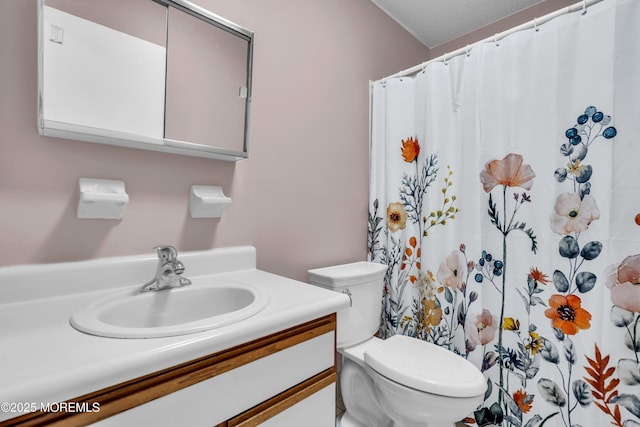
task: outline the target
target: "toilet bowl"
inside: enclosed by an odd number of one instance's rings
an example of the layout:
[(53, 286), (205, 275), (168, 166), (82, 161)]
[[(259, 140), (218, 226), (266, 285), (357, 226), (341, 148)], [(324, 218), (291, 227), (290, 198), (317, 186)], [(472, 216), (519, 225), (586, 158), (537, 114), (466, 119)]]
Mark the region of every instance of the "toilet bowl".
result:
[(482, 403), (487, 384), (480, 370), (463, 358), (439, 346), (406, 336), (396, 335), (384, 340), (374, 337), (380, 321), (383, 280), (387, 267), (378, 263), (360, 262), (312, 270), (308, 272), (312, 284), (348, 294), (352, 300), (350, 308), (340, 311), (337, 316), (337, 348), (342, 357), (342, 365), (340, 371), (340, 386), (346, 412), (335, 421), (337, 427), (451, 427), (474, 410)]

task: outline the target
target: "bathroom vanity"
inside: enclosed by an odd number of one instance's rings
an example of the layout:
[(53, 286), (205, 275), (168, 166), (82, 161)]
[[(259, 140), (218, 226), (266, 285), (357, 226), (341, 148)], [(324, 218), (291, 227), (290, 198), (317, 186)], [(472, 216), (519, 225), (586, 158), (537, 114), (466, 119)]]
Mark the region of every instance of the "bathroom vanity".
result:
[(250, 284), (269, 296), (268, 303), (258, 312), (233, 323), (194, 333), (148, 338), (112, 338), (88, 334), (75, 329), (68, 322), (72, 314), (122, 289), (116, 287), (136, 289), (153, 275), (156, 260), (152, 255), (106, 259), (51, 265), (9, 267), (0, 269), (0, 336), (2, 352), (0, 401), (7, 402), (0, 413), (0, 426), (79, 425), (114, 426), (273, 426), (329, 426), (334, 424), (335, 390), (335, 344), (336, 312), (349, 306), (348, 296), (255, 269), (255, 249), (242, 247), (180, 254), (194, 289), (214, 283), (240, 282)]

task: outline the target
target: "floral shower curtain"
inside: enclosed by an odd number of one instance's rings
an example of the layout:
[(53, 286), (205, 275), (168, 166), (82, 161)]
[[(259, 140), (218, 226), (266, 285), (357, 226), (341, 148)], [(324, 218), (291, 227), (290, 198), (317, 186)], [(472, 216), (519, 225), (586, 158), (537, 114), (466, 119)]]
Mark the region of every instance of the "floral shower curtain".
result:
[(371, 260), (387, 264), (380, 335), (405, 334), (446, 347), (475, 363), (485, 374), (488, 386), (483, 404), (465, 420), (469, 425), (536, 426), (640, 426), (640, 142), (640, 0), (605, 0), (582, 12), (564, 15), (534, 29), (515, 33), (495, 43), (485, 43), (447, 62), (432, 63), (416, 76), (372, 82), (372, 138), (368, 252)]

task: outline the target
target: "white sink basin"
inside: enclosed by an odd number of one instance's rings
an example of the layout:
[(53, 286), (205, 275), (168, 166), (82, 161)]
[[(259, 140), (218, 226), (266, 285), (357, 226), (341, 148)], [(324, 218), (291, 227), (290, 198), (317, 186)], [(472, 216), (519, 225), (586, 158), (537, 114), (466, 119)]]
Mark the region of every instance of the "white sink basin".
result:
[(261, 311), (269, 303), (269, 295), (250, 284), (237, 281), (223, 281), (211, 283), (195, 280), (192, 285), (164, 290), (140, 293), (137, 289), (130, 289), (110, 295), (91, 304), (72, 315), (69, 321), (73, 327), (83, 332), (94, 335), (117, 338), (144, 338), (163, 337), (188, 334), (217, 328), (241, 321)]

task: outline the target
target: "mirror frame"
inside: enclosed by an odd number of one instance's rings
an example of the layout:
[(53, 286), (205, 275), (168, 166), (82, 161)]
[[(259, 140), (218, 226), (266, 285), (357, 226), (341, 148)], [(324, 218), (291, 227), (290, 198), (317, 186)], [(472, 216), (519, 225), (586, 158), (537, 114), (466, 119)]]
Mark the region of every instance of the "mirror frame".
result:
[(208, 23), (233, 35), (241, 38), (247, 42), (246, 79), (246, 89), (242, 151), (233, 150), (207, 145), (164, 138), (158, 138), (105, 129), (98, 129), (80, 125), (49, 120), (44, 117), (43, 101), (44, 49), (44, 25), (43, 10), (46, 0), (38, 0), (38, 129), (39, 135), (148, 150), (229, 161), (236, 161), (248, 158), (250, 110), (252, 87), (254, 33), (249, 30), (186, 0), (148, 0), (168, 7), (173, 7)]

